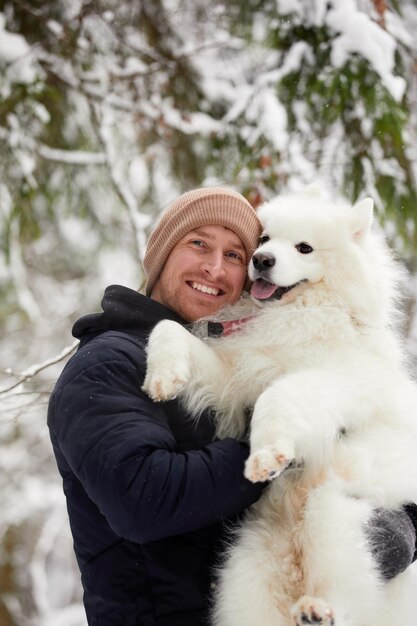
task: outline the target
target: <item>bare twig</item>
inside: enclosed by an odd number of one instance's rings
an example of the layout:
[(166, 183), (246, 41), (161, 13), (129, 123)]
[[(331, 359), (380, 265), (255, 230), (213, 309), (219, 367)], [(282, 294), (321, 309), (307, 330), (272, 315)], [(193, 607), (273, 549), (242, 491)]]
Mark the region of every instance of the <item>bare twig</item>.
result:
[(7, 387), (0, 389), (0, 394), (5, 394), (16, 388), (24, 382), (32, 378), (40, 372), (57, 363), (63, 360), (75, 350), (78, 345), (79, 341), (75, 340), (71, 345), (66, 347), (56, 356), (51, 358), (40, 364), (35, 364), (18, 374), (18, 380)]
[(29, 13), (38, 18), (43, 17), (44, 17), (44, 15), (41, 9), (35, 9), (32, 7), (27, 3), (20, 0), (14, 0), (15, 3), (21, 7), (21, 9), (22, 9), (28, 13)]
[(375, 7), (377, 13), (379, 17), (378, 20), (379, 23), (382, 28), (385, 28), (385, 13), (387, 9), (387, 5), (385, 0), (373, 0), (373, 3)]

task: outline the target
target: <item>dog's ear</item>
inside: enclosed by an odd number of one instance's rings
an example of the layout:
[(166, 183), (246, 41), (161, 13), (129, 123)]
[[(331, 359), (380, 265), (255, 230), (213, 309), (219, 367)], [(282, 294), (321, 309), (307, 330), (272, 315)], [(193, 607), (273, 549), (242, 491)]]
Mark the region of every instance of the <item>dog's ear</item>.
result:
[(371, 227), (373, 219), (373, 211), (374, 203), (371, 198), (367, 197), (353, 206), (351, 210), (350, 222), (350, 226), (352, 237), (357, 241), (361, 241), (369, 231)]

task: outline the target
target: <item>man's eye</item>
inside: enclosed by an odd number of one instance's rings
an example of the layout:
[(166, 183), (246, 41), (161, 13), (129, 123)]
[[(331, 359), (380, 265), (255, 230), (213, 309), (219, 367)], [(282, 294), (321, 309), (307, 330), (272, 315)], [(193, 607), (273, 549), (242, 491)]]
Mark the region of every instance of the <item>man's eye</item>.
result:
[(313, 252), (313, 248), (309, 244), (305, 242), (298, 243), (300, 244), (295, 245), (295, 247), (300, 253), (304, 254), (308, 254), (312, 252)]
[(197, 247), (202, 247), (204, 246), (204, 242), (200, 240), (193, 240), (190, 242), (194, 245), (199, 246)]
[(238, 253), (233, 251), (229, 251), (227, 254), (228, 257), (242, 261), (242, 256)]
[(261, 236), (259, 240), (259, 245), (260, 245), (264, 244), (270, 240), (270, 237), (267, 235), (265, 234)]

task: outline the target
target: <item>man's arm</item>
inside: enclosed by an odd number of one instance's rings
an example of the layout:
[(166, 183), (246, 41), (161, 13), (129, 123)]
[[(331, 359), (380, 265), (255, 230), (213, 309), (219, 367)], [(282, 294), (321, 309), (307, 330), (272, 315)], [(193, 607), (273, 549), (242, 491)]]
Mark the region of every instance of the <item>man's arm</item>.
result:
[(261, 485), (251, 485), (243, 476), (243, 467), (248, 454), (246, 446), (232, 439), (214, 442), (198, 450), (179, 452), (162, 405), (155, 404), (140, 390), (144, 373), (126, 353), (117, 355), (113, 352), (113, 358), (105, 363), (98, 353), (96, 359), (75, 376), (56, 389), (51, 406), (51, 428), (70, 467), (117, 534), (137, 542), (147, 542), (209, 526), (224, 517), (234, 515), (258, 499), (262, 490)]

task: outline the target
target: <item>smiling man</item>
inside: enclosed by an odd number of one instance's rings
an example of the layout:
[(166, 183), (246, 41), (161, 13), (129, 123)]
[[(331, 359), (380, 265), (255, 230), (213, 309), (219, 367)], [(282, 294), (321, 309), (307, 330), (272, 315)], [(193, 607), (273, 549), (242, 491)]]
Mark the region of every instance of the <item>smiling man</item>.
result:
[(80, 339), (80, 348), (61, 374), (50, 400), (48, 422), (57, 463), (63, 480), (76, 556), (80, 568), (88, 623), (103, 626), (198, 626), (207, 623), (216, 561), (226, 529), (241, 511), (259, 498), (262, 487), (249, 483), (243, 476), (243, 467), (248, 454), (247, 446), (233, 439), (214, 441), (214, 425), (209, 415), (203, 415), (196, 423), (175, 401), (155, 404), (141, 391), (146, 369), (146, 341), (153, 327), (162, 319), (170, 319), (185, 324), (212, 313), (238, 299), (247, 278), (246, 267), (258, 241), (261, 229), (256, 213), (242, 195), (224, 188), (213, 187), (186, 192), (170, 206), (150, 236), (145, 257), (146, 296), (125, 287), (114, 285), (106, 289), (102, 302), (103, 313), (84, 316), (74, 324), (73, 334)]
[(191, 321), (216, 312), (222, 306), (236, 301), (242, 290), (246, 275), (247, 253), (239, 237), (232, 231), (220, 225), (210, 225), (195, 229), (185, 235), (175, 246), (169, 256), (151, 293), (151, 297), (161, 303), (174, 309), (185, 319)]
[[(158, 322), (166, 318), (184, 324), (217, 312), (222, 306), (236, 302), (247, 279), (246, 269), (262, 230), (255, 212), (242, 195), (227, 189), (215, 187), (186, 192), (170, 206), (150, 236), (144, 261), (146, 295), (116, 284), (107, 288), (102, 301), (103, 312), (82, 317), (74, 325), (72, 334), (80, 339), (79, 349), (65, 367), (50, 398), (48, 418), (51, 439), (64, 488), (77, 561), (80, 569), (88, 624), (99, 626), (200, 626), (209, 624), (210, 599), (214, 584), (214, 570), (225, 547), (226, 530), (238, 519), (238, 514), (260, 497), (262, 486), (248, 482), (242, 475), (248, 447), (232, 438), (214, 442), (214, 426), (210, 415), (203, 415), (197, 422), (174, 401), (154, 404), (141, 390), (146, 370), (146, 345), (150, 332)], [(369, 537), (382, 578), (390, 579), (407, 566), (414, 554), (415, 532), (406, 512), (380, 512), (369, 526)], [(417, 519), (416, 508), (410, 505), (409, 514)]]
[(258, 242), (261, 226), (254, 210), (242, 195), (223, 188), (214, 187), (189, 191), (178, 198), (162, 218), (149, 238), (144, 264), (147, 277), (146, 294), (179, 313), (186, 321), (193, 321), (216, 312), (223, 306), (237, 301), (245, 283), (247, 275), (247, 266)]

